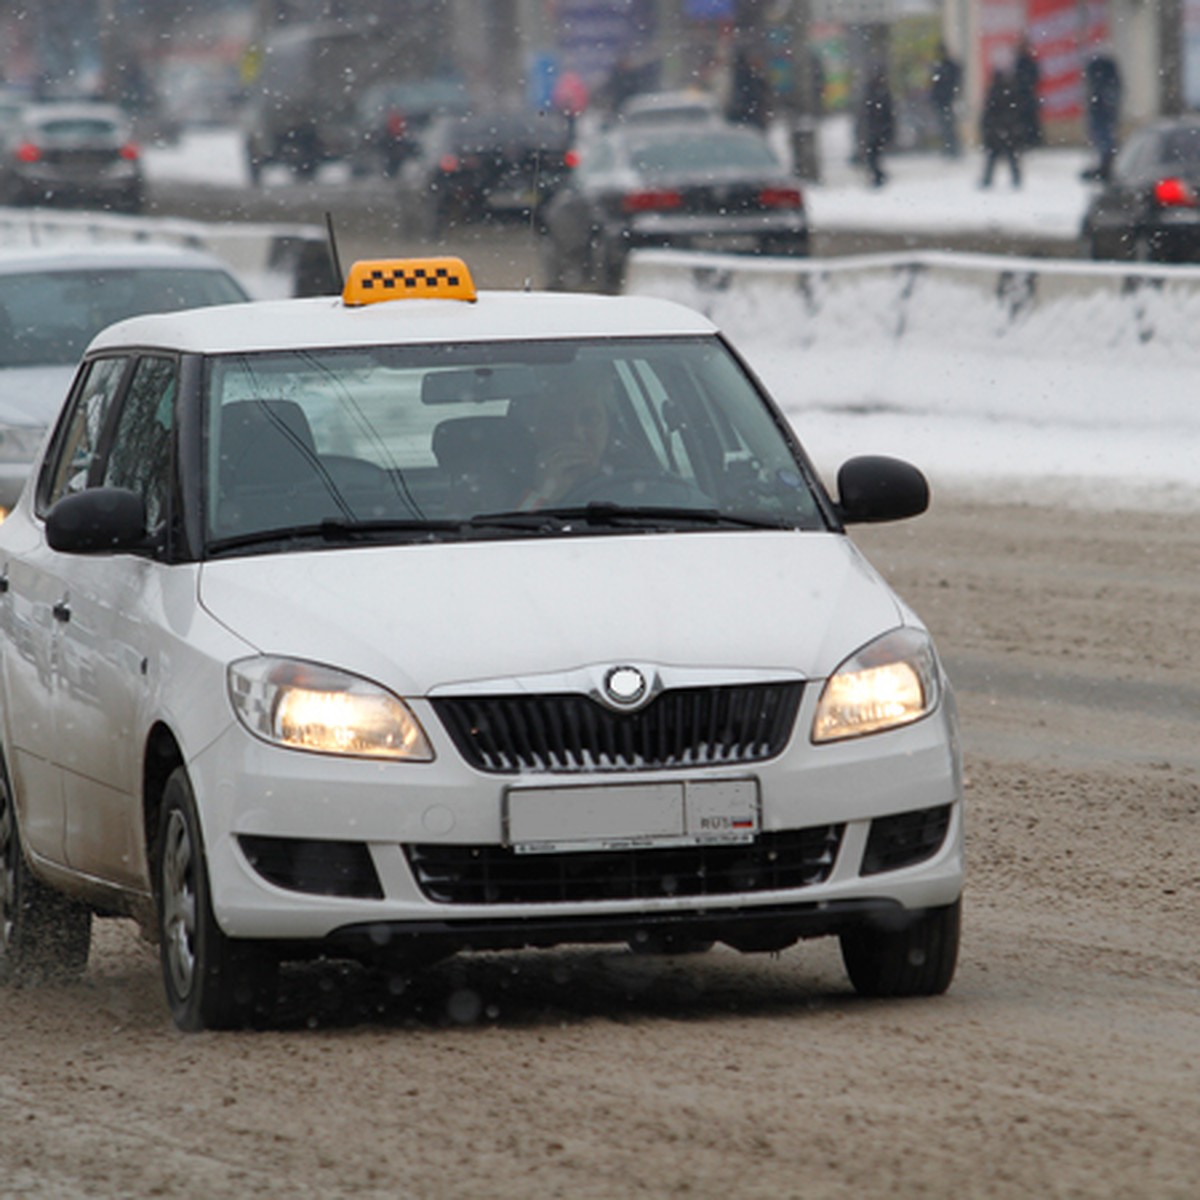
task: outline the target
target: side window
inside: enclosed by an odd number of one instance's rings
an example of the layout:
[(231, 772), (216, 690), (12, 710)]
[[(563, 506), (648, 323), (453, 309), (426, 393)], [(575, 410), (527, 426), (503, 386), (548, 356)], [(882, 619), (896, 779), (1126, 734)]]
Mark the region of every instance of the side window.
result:
[(89, 474), (94, 463), (103, 429), (128, 365), (128, 358), (99, 359), (90, 365), (67, 416), (56, 437), (54, 453), (47, 462), (40, 495), (39, 511), (43, 512), (64, 496), (84, 490), (88, 485)]
[(105, 468), (103, 485), (125, 488), (141, 494), (145, 497), (148, 528), (154, 529), (165, 519), (170, 483), (172, 432), (176, 387), (176, 365), (173, 359), (145, 357), (138, 363), (125, 401), (118, 415), (115, 433)]

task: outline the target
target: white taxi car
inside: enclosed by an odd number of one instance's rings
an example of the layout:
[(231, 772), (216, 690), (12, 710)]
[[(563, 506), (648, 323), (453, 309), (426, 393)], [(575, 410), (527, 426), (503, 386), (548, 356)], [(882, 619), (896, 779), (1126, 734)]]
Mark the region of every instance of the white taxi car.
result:
[(888, 458), (851, 459), (832, 499), (762, 387), (708, 319), (675, 304), (642, 298), (477, 292), (460, 259), (356, 263), (342, 295), (134, 317), (96, 336), (14, 514), (0, 526), (0, 975), (16, 982), (85, 969), (93, 915), (132, 915), (159, 944), (165, 990), (175, 1023), (188, 1030), (264, 1019), (282, 962), (323, 953), (402, 969), (462, 950), (614, 942), (654, 951), (692, 951), (719, 941), (743, 951), (777, 951), (807, 937), (838, 935), (851, 984), (864, 995), (939, 994), (956, 968), (964, 869), (961, 772), (953, 700), (927, 631), (845, 536), (845, 524), (913, 516), (927, 506), (928, 487), (917, 469)]

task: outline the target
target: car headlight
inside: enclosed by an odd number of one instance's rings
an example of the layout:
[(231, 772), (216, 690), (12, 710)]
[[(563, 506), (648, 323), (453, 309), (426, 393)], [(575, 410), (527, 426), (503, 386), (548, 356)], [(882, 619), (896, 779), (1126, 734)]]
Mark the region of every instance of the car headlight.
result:
[(11, 463), (32, 462), (40, 446), (46, 430), (44, 426), (31, 426), (0, 424), (0, 462)]
[(925, 716), (937, 706), (940, 692), (939, 674), (931, 639), (922, 631), (902, 627), (877, 638), (844, 661), (828, 679), (820, 696), (812, 728), (812, 741), (819, 743), (857, 737), (908, 724)]
[(237, 717), (250, 732), (276, 745), (321, 753), (427, 762), (434, 757), (429, 741), (413, 713), (401, 699), (366, 679), (316, 664), (280, 658), (260, 657), (231, 663), (227, 673), (229, 695)]

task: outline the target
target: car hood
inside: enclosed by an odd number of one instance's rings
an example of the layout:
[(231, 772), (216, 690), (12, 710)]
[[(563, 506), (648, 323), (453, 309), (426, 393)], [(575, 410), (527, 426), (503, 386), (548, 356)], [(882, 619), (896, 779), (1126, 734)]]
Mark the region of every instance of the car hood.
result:
[(259, 652), (319, 661), (378, 681), (412, 697), (469, 683), (565, 672), (600, 664), (629, 663), (735, 671), (786, 671), (812, 678), (825, 676), (862, 644), (905, 621), (899, 602), (846, 536), (832, 533), (707, 532), (676, 534), (619, 535), (351, 549), (248, 557), (204, 564), (199, 583), (201, 604), (215, 617)]
[(72, 366), (0, 367), (0, 423), (43, 428), (50, 424), (57, 414), (69, 389), (76, 368)]

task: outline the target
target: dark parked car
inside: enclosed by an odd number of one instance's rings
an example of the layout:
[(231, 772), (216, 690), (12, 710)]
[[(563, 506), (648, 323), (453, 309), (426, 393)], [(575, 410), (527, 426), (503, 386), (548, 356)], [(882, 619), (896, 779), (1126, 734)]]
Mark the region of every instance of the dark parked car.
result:
[(242, 117), (248, 177), (253, 184), (261, 184), (264, 168), (275, 166), (288, 167), (297, 179), (311, 180), (325, 163), (350, 161), (356, 148), (355, 106), (358, 96), (391, 66), (387, 43), (372, 26), (347, 19), (343, 21), (293, 22), (283, 25), (265, 41), (260, 72), (250, 88)]
[(559, 114), (531, 112), (503, 112), (439, 119), (432, 124), (422, 142), (420, 154), (404, 168), (405, 177), (423, 207), (428, 231), (437, 233), (456, 221), (477, 220), (493, 214), (538, 212), (566, 176), (571, 139), (570, 124)]
[(779, 160), (767, 140), (753, 130), (716, 124), (692, 127), (677, 125), (609, 130), (584, 146), (574, 172), (547, 204), (542, 215), (544, 262), (551, 287), (598, 285), (607, 291), (619, 288), (628, 252), (636, 248), (657, 247), (798, 256), (808, 253), (808, 227), (803, 195), (796, 179)]
[(1200, 119), (1193, 117), (1159, 120), (1133, 133), (1117, 157), (1109, 182), (1099, 185), (1084, 216), (1082, 234), (1092, 258), (1168, 262), (1180, 262), (1200, 260)]
[(436, 77), (427, 79), (403, 81), (394, 80), (382, 81), (366, 89), (356, 111), (357, 139), (353, 165), (359, 174), (381, 173), (390, 177), (396, 175), (404, 162), (418, 152), (423, 133), (436, 118), (444, 116), (463, 116), (470, 110), (469, 93), (464, 83), (453, 78)]
[(145, 201), (145, 183), (139, 150), (133, 140), (129, 119), (118, 107), (102, 103), (83, 101), (26, 105), (4, 134), (0, 163), (0, 202), (11, 205), (72, 205), (134, 213), (142, 211)]

